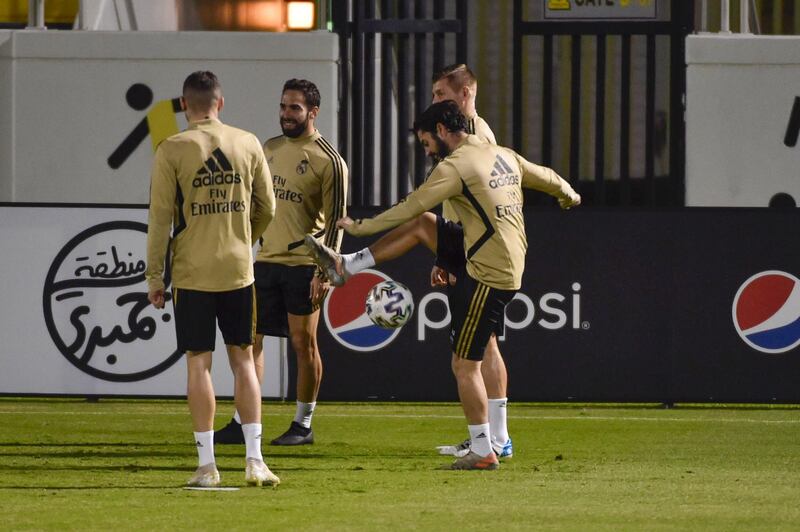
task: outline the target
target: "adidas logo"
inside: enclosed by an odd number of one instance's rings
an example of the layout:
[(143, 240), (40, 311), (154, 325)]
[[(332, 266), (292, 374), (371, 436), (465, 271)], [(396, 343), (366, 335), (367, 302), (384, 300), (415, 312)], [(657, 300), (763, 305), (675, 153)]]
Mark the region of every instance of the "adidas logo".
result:
[(196, 441), (196, 445), (198, 448), (202, 448), (204, 447), (202, 443), (200, 441)]
[(481, 433), (474, 438), (476, 439), (485, 438), (487, 437), (485, 433)]
[(196, 188), (207, 186), (229, 184), (237, 184), (241, 183), (241, 176), (234, 171), (230, 162), (220, 148), (216, 148), (212, 153), (212, 156), (207, 159), (202, 167), (196, 171), (196, 176), (192, 182), (192, 186)]
[(517, 175), (511, 167), (500, 155), (496, 155), (496, 159), (493, 167), (493, 171), (490, 174), (492, 178), (489, 182), (490, 188), (496, 188), (508, 185), (516, 185), (520, 183), (519, 175)]

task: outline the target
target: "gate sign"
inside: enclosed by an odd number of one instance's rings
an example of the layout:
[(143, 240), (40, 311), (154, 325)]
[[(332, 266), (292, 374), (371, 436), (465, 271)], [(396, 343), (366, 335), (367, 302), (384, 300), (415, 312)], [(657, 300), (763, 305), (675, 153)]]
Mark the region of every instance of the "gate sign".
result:
[(657, 0), (544, 0), (544, 19), (556, 19), (573, 20), (577, 19), (600, 20), (627, 19), (657, 19)]

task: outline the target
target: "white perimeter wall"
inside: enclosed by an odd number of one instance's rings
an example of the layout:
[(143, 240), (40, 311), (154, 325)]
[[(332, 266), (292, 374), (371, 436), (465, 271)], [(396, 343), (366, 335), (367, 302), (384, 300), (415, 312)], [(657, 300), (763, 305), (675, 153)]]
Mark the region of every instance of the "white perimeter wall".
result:
[[(125, 94), (133, 84), (145, 84), (153, 91), (153, 103), (179, 97), (184, 78), (194, 70), (211, 70), (220, 77), (226, 102), (222, 121), (254, 132), (262, 141), (279, 134), (278, 108), (283, 82), (294, 77), (310, 79), (321, 89), (322, 107), (316, 126), (333, 145), (337, 146), (338, 60), (338, 36), (328, 33), (176, 32), (0, 31), (0, 201), (50, 202), (147, 203), (152, 149), (150, 138), (145, 139), (118, 170), (110, 168), (106, 160), (149, 111), (130, 108)], [(182, 130), (187, 123), (179, 112), (176, 125)]]
[[(107, 208), (0, 206), (0, 242), (3, 250), (0, 268), (2, 302), (0, 315), (0, 394), (150, 395), (183, 396), (186, 389), (186, 367), (184, 357), (177, 353), (171, 301), (160, 311), (146, 303), (147, 288), (143, 273), (146, 256), (147, 208)], [(284, 359), (284, 348), (276, 338), (265, 338), (265, 369), (262, 393), (264, 397), (284, 397), (287, 384)], [(233, 380), (221, 334), (218, 330), (212, 373), (216, 394), (233, 396)]]
[[(292, 33), (12, 31), (0, 30), (0, 202), (71, 203), (107, 204), (102, 208), (0, 206), (0, 270), (2, 307), (0, 317), (0, 393), (175, 395), (185, 394), (185, 362), (181, 359), (166, 368), (161, 367), (174, 353), (175, 339), (170, 309), (135, 308), (146, 288), (138, 273), (125, 272), (113, 256), (130, 265), (144, 261), (146, 209), (114, 208), (113, 204), (147, 204), (153, 150), (150, 138), (145, 138), (118, 169), (111, 168), (106, 160), (159, 102), (179, 97), (184, 78), (194, 70), (212, 70), (220, 77), (226, 101), (222, 121), (254, 132), (262, 141), (279, 134), (278, 111), (283, 82), (293, 77), (311, 79), (319, 87), (323, 101), (316, 126), (333, 145), (337, 145), (338, 79), (338, 38), (326, 32)], [(273, 339), (268, 342), (263, 395), (283, 398), (288, 385), (285, 372), (286, 346)], [(232, 382), (222, 344), (218, 341), (213, 376), (218, 395), (233, 395)], [(133, 84), (146, 84), (153, 92), (152, 104), (138, 111), (127, 104), (126, 94)], [(163, 116), (180, 130), (187, 126), (181, 113)], [(98, 277), (87, 282), (84, 265), (91, 265)], [(68, 254), (65, 250), (76, 238), (82, 242)], [(112, 227), (136, 222), (138, 229)], [(155, 332), (149, 333), (146, 324), (155, 324)], [(119, 269), (108, 277), (100, 273)]]
[(785, 146), (784, 140), (794, 99), (800, 95), (800, 37), (723, 35), (691, 35), (687, 40), (687, 64), (686, 152), (687, 162), (686, 190), (687, 206), (767, 206), (771, 197), (778, 192), (789, 193), (800, 204), (800, 144), (793, 147)]

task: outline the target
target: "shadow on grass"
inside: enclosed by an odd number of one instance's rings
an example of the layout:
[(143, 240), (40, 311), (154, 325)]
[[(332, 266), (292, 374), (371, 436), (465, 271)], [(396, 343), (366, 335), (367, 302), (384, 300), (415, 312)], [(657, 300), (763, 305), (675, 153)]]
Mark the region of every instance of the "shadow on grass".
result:
[[(0, 442), (0, 448), (3, 447), (132, 447), (162, 447), (174, 445), (181, 445), (182, 442), (141, 443), (139, 442), (65, 442), (53, 442), (49, 443), (43, 442)], [(193, 446), (190, 441), (189, 446)]]
[[(90, 485), (86, 486), (0, 486), (0, 491), (7, 490), (21, 490), (44, 491), (76, 491), (99, 490), (179, 490), (183, 491), (184, 485), (141, 486), (126, 486), (104, 485)], [(234, 488), (239, 486), (230, 486)]]
[(71, 452), (59, 450), (51, 450), (46, 452), (0, 452), (0, 457), (7, 457), (12, 458), (17, 457), (21, 457), (52, 459), (76, 459), (99, 458), (130, 458), (139, 457), (162, 458), (182, 457), (187, 455), (191, 451), (183, 452), (178, 451), (168, 452), (164, 451), (160, 452), (154, 452), (150, 450), (143, 450), (139, 453), (132, 449), (127, 452), (113, 452), (91, 451), (88, 450), (76, 452)]

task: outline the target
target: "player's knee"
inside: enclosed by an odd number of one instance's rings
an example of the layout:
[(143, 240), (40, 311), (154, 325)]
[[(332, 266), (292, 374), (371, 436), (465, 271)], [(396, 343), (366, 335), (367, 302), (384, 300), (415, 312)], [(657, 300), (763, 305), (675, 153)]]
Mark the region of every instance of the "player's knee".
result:
[(313, 359), (316, 351), (316, 340), (313, 336), (304, 332), (302, 333), (293, 333), (290, 338), (293, 350), (294, 350), (299, 360), (308, 360)]
[(454, 355), (451, 361), (451, 368), (456, 378), (458, 379), (471, 377), (480, 372), (480, 368), (481, 364), (480, 361), (476, 361), (458, 357)]
[(484, 350), (484, 361), (488, 359), (496, 360), (502, 358), (500, 350), (496, 340), (493, 336), (489, 341), (486, 346)]
[(431, 227), (435, 228), (436, 226), (437, 219), (436, 215), (430, 212), (426, 212), (417, 217), (416, 221), (420, 226), (428, 228)]
[(251, 372), (254, 372), (255, 368), (252, 358), (238, 357), (233, 356), (229, 358), (230, 366), (232, 371), (236, 377), (242, 376)]

